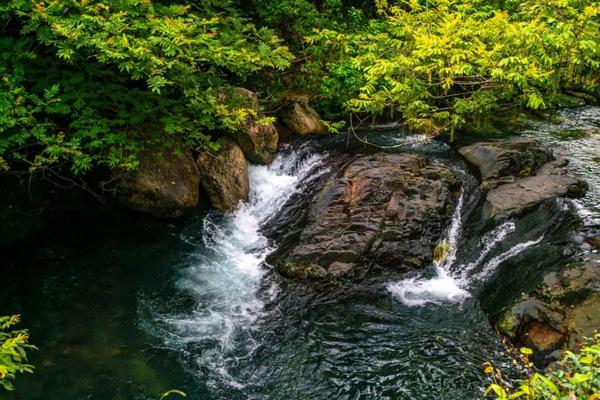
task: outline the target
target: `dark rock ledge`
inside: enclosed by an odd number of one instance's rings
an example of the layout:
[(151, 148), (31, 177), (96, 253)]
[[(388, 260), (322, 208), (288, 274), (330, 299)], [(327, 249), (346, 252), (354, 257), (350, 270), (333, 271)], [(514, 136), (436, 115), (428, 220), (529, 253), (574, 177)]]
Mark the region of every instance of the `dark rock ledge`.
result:
[(487, 192), (483, 210), (485, 216), (497, 220), (509, 218), (520, 214), (538, 205), (544, 201), (560, 197), (580, 197), (584, 195), (588, 187), (584, 180), (569, 175), (566, 169), (568, 162), (562, 159), (555, 159), (550, 149), (532, 140), (524, 139), (478, 143), (460, 148), (459, 153), (464, 156), (466, 160), (478, 170), (481, 177), (481, 188)]
[(433, 250), (451, 219), (459, 183), (451, 171), (446, 167), (432, 164), (426, 157), (413, 154), (385, 154), (381, 153), (353, 159), (327, 182), (315, 198), (311, 206), (309, 221), (301, 236), (299, 244), (284, 261), (278, 263), (278, 269), (282, 274), (299, 279), (325, 279), (343, 276), (350, 277), (362, 277), (372, 265), (403, 270), (420, 268), (432, 262)]

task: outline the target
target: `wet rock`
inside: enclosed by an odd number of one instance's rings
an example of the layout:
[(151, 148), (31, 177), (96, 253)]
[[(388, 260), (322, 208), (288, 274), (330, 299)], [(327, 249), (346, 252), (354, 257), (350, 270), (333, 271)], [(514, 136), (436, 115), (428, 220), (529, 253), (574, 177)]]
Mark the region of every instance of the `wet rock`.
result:
[(540, 204), (541, 202), (558, 197), (581, 197), (587, 190), (587, 185), (585, 181), (568, 175), (566, 168), (568, 162), (563, 159), (555, 159), (550, 150), (533, 140), (527, 139), (518, 139), (496, 142), (478, 143), (460, 148), (459, 153), (464, 156), (467, 161), (478, 169), (482, 180), (481, 189), (488, 192), (483, 208), (484, 216), (498, 220), (508, 218), (521, 213)]
[(546, 275), (542, 284), (532, 293), (519, 300), (504, 310), (496, 325), (499, 332), (510, 339), (515, 345), (531, 347), (534, 351), (534, 361), (542, 367), (553, 361), (561, 353), (555, 351), (566, 348), (574, 348), (585, 337), (591, 336), (600, 325), (600, 266), (597, 260), (569, 265), (559, 272), (553, 272)]
[(314, 134), (323, 134), (327, 132), (327, 130), (318, 113), (308, 104), (308, 100), (300, 98), (290, 102), (283, 110), (281, 114), (281, 118), (287, 127), (296, 134), (303, 136)]
[(279, 137), (277, 129), (271, 124), (263, 124), (258, 122), (265, 116), (260, 111), (260, 107), (257, 96), (255, 93), (243, 88), (235, 87), (223, 90), (219, 97), (221, 101), (227, 101), (238, 107), (247, 109), (252, 111), (254, 115), (248, 115), (238, 129), (233, 133), (233, 137), (243, 151), (245, 156), (249, 161), (260, 164), (268, 164), (272, 161), (277, 150)]
[(207, 151), (200, 154), (197, 159), (202, 185), (207, 192), (213, 206), (218, 209), (225, 210), (230, 210), (236, 207), (240, 201), (247, 201), (249, 192), (249, 179), (247, 162), (241, 149), (233, 140), (227, 137), (223, 137), (218, 140), (220, 147), (218, 151)]
[(541, 145), (535, 141), (527, 139), (519, 139), (515, 140), (478, 143), (460, 148), (459, 152), (467, 161), (478, 169), (481, 176), (482, 182), (490, 181), (508, 177), (524, 177), (534, 175), (541, 166), (554, 159), (551, 151), (546, 147)]
[(301, 235), (300, 243), (279, 267), (280, 273), (297, 278), (318, 279), (336, 276), (360, 276), (365, 274), (370, 265), (401, 269), (420, 268), (432, 262), (433, 251), (451, 217), (456, 191), (459, 185), (452, 172), (445, 167), (431, 164), (426, 157), (413, 154), (375, 154), (354, 159), (324, 185), (312, 204), (308, 224)]
[(492, 190), (487, 194), (486, 201), (483, 207), (485, 214), (496, 219), (502, 219), (517, 215), (528, 209), (540, 204), (542, 201), (559, 197), (581, 197), (587, 191), (587, 184), (583, 181), (568, 175), (557, 175), (540, 175), (519, 179), (515, 182), (502, 185)]
[(153, 215), (162, 218), (175, 218), (186, 214), (197, 206), (199, 199), (199, 186), (200, 182), (199, 173), (195, 163), (191, 156), (180, 148), (162, 149), (144, 152), (138, 156), (139, 166), (137, 170), (124, 173), (117, 185), (115, 197), (121, 203), (131, 209)]

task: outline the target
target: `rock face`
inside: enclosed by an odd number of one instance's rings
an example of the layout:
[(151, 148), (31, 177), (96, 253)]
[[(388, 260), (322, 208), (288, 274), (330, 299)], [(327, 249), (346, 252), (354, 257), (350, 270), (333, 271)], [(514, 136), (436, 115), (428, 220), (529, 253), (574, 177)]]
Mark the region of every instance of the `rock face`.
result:
[(582, 180), (568, 175), (565, 169), (567, 164), (566, 160), (555, 160), (550, 150), (534, 141), (519, 139), (515, 140), (473, 144), (459, 149), (459, 153), (464, 156), (467, 161), (479, 170), (482, 182), (480, 187), (484, 190), (488, 191), (483, 209), (485, 215), (498, 220), (511, 217), (537, 205), (546, 200), (564, 196), (569, 197), (578, 197), (584, 195), (587, 189), (587, 184)]
[(413, 154), (376, 154), (355, 159), (349, 163), (323, 187), (312, 205), (308, 224), (301, 236), (300, 243), (278, 267), (283, 274), (296, 278), (321, 279), (345, 275), (352, 276), (362, 276), (373, 263), (383, 267), (403, 269), (423, 267), (432, 261), (433, 251), (451, 217), (458, 182), (450, 170), (442, 166), (432, 165), (426, 157)]
[(580, 197), (586, 192), (587, 186), (585, 182), (579, 179), (566, 175), (537, 175), (516, 180), (514, 183), (505, 184), (491, 191), (487, 194), (486, 202), (484, 206), (484, 212), (489, 215), (497, 219), (501, 219), (522, 213), (522, 212), (539, 204), (543, 201), (559, 197)]
[(518, 140), (504, 141), (485, 143), (478, 143), (468, 146), (460, 148), (459, 152), (468, 162), (476, 167), (480, 172), (482, 183), (485, 189), (490, 190), (501, 184), (512, 181), (516, 178), (534, 175), (542, 165), (554, 159), (551, 151), (547, 147), (539, 145), (536, 141), (519, 139)]
[(148, 151), (139, 155), (140, 166), (136, 171), (127, 173), (119, 180), (116, 193), (116, 199), (128, 208), (163, 218), (174, 218), (182, 216), (196, 207), (199, 200), (199, 186), (200, 182), (199, 173), (195, 163), (189, 154), (175, 149), (163, 149), (158, 151)]
[(213, 206), (218, 209), (225, 210), (230, 210), (236, 207), (240, 201), (247, 201), (249, 192), (249, 182), (247, 162), (241, 149), (233, 140), (227, 137), (219, 138), (220, 149), (216, 152), (204, 152), (199, 155), (197, 161), (203, 187), (207, 192)]
[(286, 126), (292, 131), (297, 134), (303, 136), (314, 134), (324, 134), (328, 131), (320, 118), (319, 114), (309, 105), (307, 100), (305, 101), (293, 101), (285, 107), (281, 114), (281, 117)]
[(252, 162), (262, 164), (269, 164), (273, 159), (278, 147), (279, 136), (277, 130), (272, 124), (264, 125), (257, 122), (263, 116), (260, 112), (260, 107), (257, 96), (255, 93), (243, 88), (234, 87), (223, 90), (219, 97), (221, 101), (228, 101), (237, 106), (253, 111), (256, 115), (248, 115), (245, 120), (234, 134), (233, 137), (243, 151), (246, 158)]
[(526, 346), (534, 348), (535, 360), (539, 366), (544, 366), (555, 359), (555, 351), (566, 347), (572, 348), (585, 337), (591, 336), (600, 324), (600, 263), (596, 260), (569, 265), (559, 272), (553, 272), (546, 275), (542, 284), (532, 293), (527, 295), (504, 310), (496, 325), (500, 333), (508, 337), (516, 346)]
[(267, 164), (271, 163), (277, 150), (279, 137), (277, 130), (272, 124), (264, 125), (257, 123), (255, 117), (247, 116), (246, 120), (234, 134), (234, 138), (244, 153), (247, 159), (255, 163), (262, 164)]

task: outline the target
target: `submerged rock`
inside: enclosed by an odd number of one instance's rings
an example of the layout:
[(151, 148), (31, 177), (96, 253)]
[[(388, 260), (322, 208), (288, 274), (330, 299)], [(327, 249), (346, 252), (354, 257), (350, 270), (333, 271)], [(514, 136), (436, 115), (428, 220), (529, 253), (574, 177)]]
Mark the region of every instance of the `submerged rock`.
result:
[(357, 158), (350, 162), (335, 176), (328, 181), (315, 198), (310, 211), (309, 221), (300, 238), (300, 243), (279, 266), (279, 271), (290, 277), (308, 279), (320, 279), (346, 275), (363, 276), (371, 265), (400, 269), (419, 268), (432, 262), (434, 248), (451, 218), (455, 196), (459, 183), (451, 171), (444, 166), (434, 165), (424, 156), (412, 154), (376, 154)]
[(314, 134), (325, 134), (327, 130), (319, 115), (308, 103), (308, 99), (298, 98), (299, 99), (294, 99), (282, 110), (281, 117), (286, 126), (292, 131), (297, 134), (303, 136)]
[(223, 137), (218, 140), (220, 147), (218, 151), (214, 152), (207, 151), (200, 154), (197, 159), (202, 185), (208, 194), (212, 204), (215, 208), (223, 210), (230, 210), (236, 207), (240, 201), (247, 201), (249, 193), (249, 180), (247, 163), (241, 148), (231, 139), (227, 137)]
[(496, 219), (502, 219), (517, 215), (528, 209), (538, 205), (543, 201), (559, 197), (579, 197), (585, 194), (587, 187), (586, 181), (568, 175), (565, 168), (567, 164), (567, 160), (555, 160), (551, 150), (528, 138), (504, 141), (479, 143), (460, 148), (459, 152), (468, 162), (479, 170), (482, 182), (480, 187), (484, 190), (488, 191), (483, 209), (485, 216)]
[(115, 196), (117, 200), (130, 209), (146, 213), (162, 218), (174, 218), (182, 216), (196, 207), (199, 201), (199, 186), (200, 182), (199, 173), (195, 163), (191, 156), (179, 148), (173, 148), (144, 152), (138, 156), (139, 166), (137, 170), (124, 173), (118, 182)]
[(545, 366), (557, 357), (555, 351), (567, 348), (573, 349), (583, 338), (591, 336), (600, 324), (600, 263), (593, 261), (571, 264), (559, 272), (553, 272), (546, 275), (543, 282), (533, 293), (526, 295), (503, 311), (496, 325), (500, 333), (512, 340), (514, 345), (534, 348), (535, 356), (534, 360), (540, 366)]

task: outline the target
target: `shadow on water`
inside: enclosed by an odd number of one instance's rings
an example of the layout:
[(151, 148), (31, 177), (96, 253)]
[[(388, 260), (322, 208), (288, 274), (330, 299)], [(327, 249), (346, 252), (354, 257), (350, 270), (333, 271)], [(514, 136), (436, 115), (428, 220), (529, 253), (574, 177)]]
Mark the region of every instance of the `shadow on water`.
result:
[[(526, 216), (493, 226), (481, 219), (479, 207), (482, 201), (476, 179), (448, 144), (399, 135), (395, 126), (369, 129), (370, 141), (399, 146), (392, 151), (420, 152), (450, 166), (463, 181), (462, 205), (447, 235), (454, 249), (452, 260), (404, 276), (392, 271), (378, 271), (362, 280), (318, 288), (282, 279), (268, 265), (295, 245), (313, 194), (328, 176), (351, 157), (371, 150), (353, 141), (345, 148), (346, 136), (333, 136), (305, 146), (293, 145), (283, 151), (273, 165), (251, 168), (254, 191), (250, 202), (229, 215), (200, 213), (174, 225), (162, 224), (150, 231), (90, 221), (89, 231), (65, 233), (71, 240), (56, 239), (55, 246), (40, 245), (45, 257), (24, 257), (10, 262), (8, 289), (0, 295), (3, 313), (21, 312), (35, 342), (41, 350), (31, 356), (37, 367), (35, 375), (19, 378), (17, 400), (110, 400), (157, 399), (162, 391), (174, 388), (186, 391), (189, 399), (479, 399), (486, 382), (481, 363), (489, 360), (510, 370), (510, 362), (487, 320), (508, 300), (537, 284), (542, 273), (583, 255), (571, 237), (579, 229), (581, 210), (597, 215), (598, 193), (593, 190), (577, 207), (568, 201), (548, 202)], [(596, 180), (586, 146), (575, 145), (580, 140), (597, 140), (589, 136), (569, 141), (564, 150), (579, 173)], [(553, 130), (545, 125), (532, 128), (544, 132)]]

